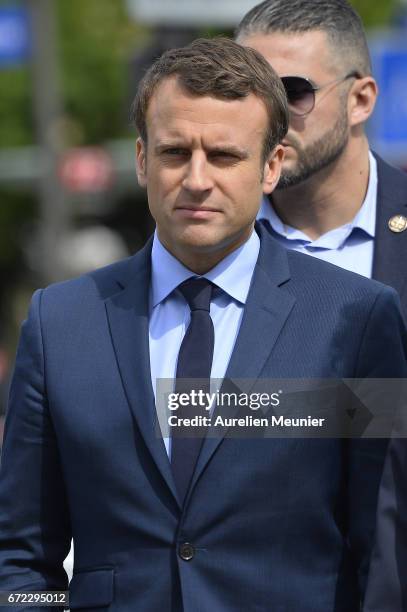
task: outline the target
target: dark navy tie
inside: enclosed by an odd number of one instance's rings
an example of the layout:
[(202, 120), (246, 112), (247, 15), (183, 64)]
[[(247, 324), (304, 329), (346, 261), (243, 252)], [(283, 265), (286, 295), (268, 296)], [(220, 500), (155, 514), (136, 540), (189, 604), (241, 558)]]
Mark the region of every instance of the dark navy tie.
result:
[[(214, 344), (214, 328), (210, 313), (210, 306), (213, 284), (205, 278), (194, 278), (184, 282), (178, 288), (189, 305), (191, 312), (190, 323), (182, 341), (178, 357), (175, 388), (175, 393), (190, 393), (194, 390), (202, 389), (207, 392), (209, 391)], [(182, 437), (178, 430), (176, 435), (172, 435), (171, 458), (172, 471), (181, 502), (183, 503), (192, 476), (202, 443), (198, 428), (189, 428), (188, 435), (193, 437)], [(179, 407), (176, 414), (178, 418), (187, 418), (198, 414), (197, 410), (188, 405)], [(200, 379), (198, 386), (196, 379)], [(199, 413), (204, 414), (202, 408)]]

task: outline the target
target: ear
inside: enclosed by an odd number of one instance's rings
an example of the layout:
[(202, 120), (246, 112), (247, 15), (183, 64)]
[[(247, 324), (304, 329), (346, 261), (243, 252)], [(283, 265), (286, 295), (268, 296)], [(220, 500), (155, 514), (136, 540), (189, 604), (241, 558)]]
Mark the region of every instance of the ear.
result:
[(264, 194), (270, 194), (274, 190), (277, 185), (280, 178), (281, 171), (282, 167), (282, 163), (284, 158), (284, 147), (279, 144), (271, 151), (264, 165), (263, 180), (262, 179), (263, 189)]
[(356, 126), (365, 123), (373, 112), (378, 93), (378, 87), (376, 82), (373, 77), (369, 76), (361, 78), (357, 78), (351, 88), (348, 99), (349, 103), (348, 109), (350, 126)]
[(145, 188), (147, 185), (147, 175), (146, 152), (146, 146), (143, 140), (139, 137), (136, 142), (136, 170), (138, 182), (141, 187)]

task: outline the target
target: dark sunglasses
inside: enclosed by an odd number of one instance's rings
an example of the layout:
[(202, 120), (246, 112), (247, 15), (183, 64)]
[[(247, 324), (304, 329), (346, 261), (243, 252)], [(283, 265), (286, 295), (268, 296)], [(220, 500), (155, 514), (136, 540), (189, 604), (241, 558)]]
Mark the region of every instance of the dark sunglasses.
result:
[(350, 78), (360, 78), (359, 72), (353, 71), (345, 76), (331, 81), (321, 86), (317, 87), (308, 78), (297, 76), (287, 76), (281, 77), (287, 96), (290, 112), (296, 116), (305, 116), (313, 111), (315, 104), (315, 92), (319, 91), (331, 85), (340, 83)]

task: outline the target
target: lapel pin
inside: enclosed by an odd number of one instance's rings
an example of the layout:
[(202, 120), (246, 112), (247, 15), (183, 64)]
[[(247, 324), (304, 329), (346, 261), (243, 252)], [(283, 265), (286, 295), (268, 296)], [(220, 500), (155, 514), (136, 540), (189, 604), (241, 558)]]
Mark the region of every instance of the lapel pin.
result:
[(388, 225), (390, 230), (395, 233), (400, 233), (406, 230), (407, 228), (407, 218), (403, 215), (395, 215), (389, 219)]

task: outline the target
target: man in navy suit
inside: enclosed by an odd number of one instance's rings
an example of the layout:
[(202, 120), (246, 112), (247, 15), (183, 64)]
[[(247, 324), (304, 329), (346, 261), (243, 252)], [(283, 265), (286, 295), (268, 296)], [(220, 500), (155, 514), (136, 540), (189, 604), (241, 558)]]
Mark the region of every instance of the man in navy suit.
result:
[[(182, 450), (174, 436), (157, 437), (156, 379), (179, 377), (180, 356), (198, 320), (212, 326), (214, 337), (211, 377), (235, 381), (265, 379), (397, 378), (406, 375), (406, 340), (395, 290), (282, 247), (261, 227), (253, 230), (262, 192), (271, 193), (279, 178), (288, 116), (284, 90), (276, 74), (259, 54), (225, 39), (196, 41), (187, 47), (167, 52), (146, 74), (135, 101), (134, 115), (140, 136), (137, 142), (137, 173), (140, 184), (146, 187), (157, 230), (152, 240), (134, 257), (87, 275), (37, 292), (23, 327), (11, 389), (0, 484), (0, 591), (64, 590), (69, 585), (62, 564), (73, 536), (75, 553), (73, 578), (69, 586), (71, 610), (206, 612), (268, 611), (279, 612), (357, 612), (363, 598), (375, 524), (376, 498), (386, 450), (385, 440), (366, 439), (231, 437), (224, 432), (204, 439), (196, 463), (174, 466), (174, 449)], [(192, 282), (212, 291), (208, 305), (192, 306), (184, 291)], [(184, 495), (177, 484), (178, 468), (193, 469)], [(209, 331), (191, 354), (190, 361), (199, 360), (209, 344)], [(223, 415), (219, 404), (213, 414)]]
[(360, 17), (347, 0), (265, 0), (248, 12), (236, 29), (236, 40), (257, 50), (268, 60), (284, 82), (289, 102), (290, 126), (284, 141), (285, 155), (281, 179), (275, 192), (264, 199), (258, 216), (282, 245), (322, 259), (394, 287), (399, 293), (404, 314), (407, 320), (407, 175), (390, 166), (369, 149), (365, 126), (374, 109), (378, 91), (373, 75), (366, 37)]

